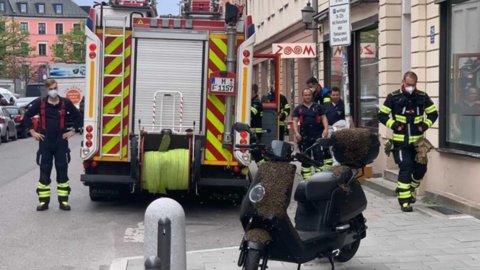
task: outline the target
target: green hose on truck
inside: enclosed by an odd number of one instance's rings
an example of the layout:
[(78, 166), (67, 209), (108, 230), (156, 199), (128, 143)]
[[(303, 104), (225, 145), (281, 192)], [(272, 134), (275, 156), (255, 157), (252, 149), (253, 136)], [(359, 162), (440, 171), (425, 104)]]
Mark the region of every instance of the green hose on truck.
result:
[(145, 152), (143, 166), (143, 189), (151, 193), (167, 194), (167, 190), (187, 190), (189, 181), (188, 177), (189, 175), (189, 149), (175, 149), (163, 152), (157, 151), (149, 151)]

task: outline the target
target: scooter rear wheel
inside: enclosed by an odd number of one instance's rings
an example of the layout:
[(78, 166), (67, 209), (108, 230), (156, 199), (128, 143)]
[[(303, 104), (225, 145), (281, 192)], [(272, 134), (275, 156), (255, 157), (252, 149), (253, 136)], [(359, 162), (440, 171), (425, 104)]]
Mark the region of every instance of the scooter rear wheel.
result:
[(340, 251), (340, 253), (338, 256), (334, 257), (334, 260), (338, 262), (346, 262), (350, 260), (354, 257), (358, 250), (360, 245), (361, 240), (359, 237), (357, 240), (348, 246), (343, 247)]
[(249, 249), (248, 252), (245, 264), (244, 265), (243, 270), (256, 270), (260, 269), (260, 260), (262, 256), (261, 252), (258, 250), (253, 249)]

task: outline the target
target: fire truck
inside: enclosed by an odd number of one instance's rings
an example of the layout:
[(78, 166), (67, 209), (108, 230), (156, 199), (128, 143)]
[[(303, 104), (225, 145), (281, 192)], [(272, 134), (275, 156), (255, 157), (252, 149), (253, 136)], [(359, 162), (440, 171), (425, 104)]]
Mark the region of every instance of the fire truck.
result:
[(219, 0), (202, 1), (186, 0), (180, 1), (181, 14), (177, 16), (158, 16), (154, 0), (111, 0), (91, 7), (86, 26), (86, 84), (84, 114), (84, 129), (81, 153), (84, 169), (81, 180), (90, 189), (90, 197), (94, 201), (107, 199), (126, 191), (165, 194), (180, 192), (197, 195), (202, 193), (219, 192), (229, 194), (231, 190), (245, 190), (249, 184), (250, 175), (247, 168), (252, 159), (249, 151), (236, 149), (236, 145), (249, 144), (251, 136), (245, 132), (235, 132), (231, 126), (236, 122), (250, 122), (253, 49), (255, 38), (254, 27), (250, 17), (243, 16), (243, 7), (227, 3), (224, 11)]

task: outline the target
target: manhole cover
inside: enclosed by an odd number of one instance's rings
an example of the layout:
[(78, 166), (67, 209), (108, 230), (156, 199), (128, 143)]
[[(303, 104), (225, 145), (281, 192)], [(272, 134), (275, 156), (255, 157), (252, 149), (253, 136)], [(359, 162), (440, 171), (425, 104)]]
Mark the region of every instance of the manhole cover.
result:
[(451, 209), (444, 206), (427, 206), (427, 208), (431, 209), (443, 214), (444, 215), (459, 215), (463, 213), (461, 213)]

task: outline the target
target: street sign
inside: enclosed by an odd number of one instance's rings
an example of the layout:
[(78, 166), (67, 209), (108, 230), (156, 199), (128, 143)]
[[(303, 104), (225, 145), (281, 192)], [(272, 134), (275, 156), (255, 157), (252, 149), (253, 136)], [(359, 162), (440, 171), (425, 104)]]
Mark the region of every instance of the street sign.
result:
[(351, 44), (350, 13), (350, 4), (348, 0), (330, 0), (329, 16), (330, 34), (330, 47), (339, 46), (348, 46)]
[(282, 59), (301, 58), (315, 58), (317, 55), (315, 43), (273, 43), (272, 46), (272, 52), (275, 54), (280, 54)]

